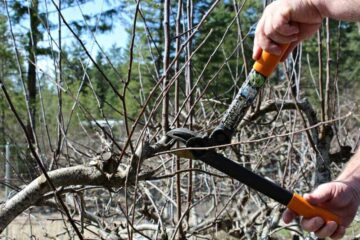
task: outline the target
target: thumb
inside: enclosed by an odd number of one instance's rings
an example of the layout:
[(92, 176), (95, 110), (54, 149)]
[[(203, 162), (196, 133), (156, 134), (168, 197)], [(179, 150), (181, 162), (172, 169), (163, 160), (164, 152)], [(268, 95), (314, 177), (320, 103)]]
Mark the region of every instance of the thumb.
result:
[(319, 186), (312, 192), (313, 193), (303, 195), (305, 196), (303, 197), (312, 204), (316, 205), (327, 202), (328, 201), (332, 199), (332, 188), (330, 184), (323, 184)]

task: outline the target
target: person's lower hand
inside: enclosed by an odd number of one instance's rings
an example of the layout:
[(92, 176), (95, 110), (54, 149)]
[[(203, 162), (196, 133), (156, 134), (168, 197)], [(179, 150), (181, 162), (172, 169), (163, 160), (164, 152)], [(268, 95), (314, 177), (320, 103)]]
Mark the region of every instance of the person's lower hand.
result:
[[(321, 185), (310, 194), (305, 194), (304, 198), (312, 204), (319, 206), (330, 211), (340, 217), (341, 221), (340, 227), (335, 221), (325, 222), (321, 217), (316, 217), (308, 219), (303, 218), (301, 221), (301, 225), (303, 229), (309, 232), (313, 232), (320, 238), (330, 237), (333, 239), (338, 239), (344, 236), (347, 227), (350, 225), (354, 218), (360, 203), (360, 192), (354, 184), (346, 182), (335, 181)], [(291, 222), (297, 215), (291, 210), (287, 209), (283, 215), (283, 221), (287, 223)]]

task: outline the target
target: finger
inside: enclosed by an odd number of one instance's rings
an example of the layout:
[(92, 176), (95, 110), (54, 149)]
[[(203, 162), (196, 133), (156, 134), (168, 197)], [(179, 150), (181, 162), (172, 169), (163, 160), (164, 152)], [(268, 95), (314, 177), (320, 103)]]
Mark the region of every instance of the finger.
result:
[(280, 62), (284, 62), (288, 56), (296, 47), (299, 43), (298, 41), (291, 43), (289, 47), (288, 47), (280, 60)]
[(262, 49), (256, 44), (255, 43), (253, 49), (253, 53), (252, 57), (254, 61), (255, 59), (255, 61), (259, 59), (262, 53)]
[(328, 185), (330, 184), (323, 184), (319, 186), (310, 194), (306, 194), (305, 193), (304, 198), (312, 204), (318, 204), (326, 202), (332, 199), (332, 188)]
[(260, 58), (262, 50), (259, 45), (258, 43), (259, 39), (258, 40), (259, 33), (262, 31), (259, 29), (262, 29), (264, 24), (263, 16), (259, 21), (256, 27), (254, 41), (253, 52), (252, 57), (254, 60), (258, 60)]
[(315, 233), (317, 237), (322, 238), (328, 237), (334, 234), (337, 229), (338, 226), (336, 222), (332, 221), (329, 221), (325, 226), (321, 228), (317, 231)]
[(281, 55), (281, 49), (278, 45), (271, 41), (271, 39), (267, 38), (263, 32), (257, 34), (257, 43), (258, 45), (261, 49), (266, 51), (270, 53), (278, 56)]
[(288, 209), (287, 208), (284, 212), (282, 217), (284, 222), (287, 224), (291, 222), (297, 215), (296, 213)]
[(282, 8), (284, 9), (280, 10), (279, 14), (275, 14), (273, 17), (273, 21), (271, 23), (273, 29), (279, 34), (285, 36), (290, 36), (299, 33), (300, 30), (299, 29), (298, 24), (290, 22), (290, 11), (292, 11), (288, 8)]
[(301, 225), (303, 229), (309, 232), (315, 232), (319, 230), (325, 223), (325, 221), (320, 217), (313, 217), (315, 218), (307, 219), (303, 218), (301, 221)]
[(273, 26), (274, 30), (278, 33), (285, 36), (289, 36), (297, 34), (300, 32), (300, 29), (297, 24), (291, 24), (287, 23), (282, 25), (277, 25), (277, 23), (274, 23)]
[(259, 22), (256, 29), (255, 36), (255, 43), (257, 46), (258, 47), (272, 54), (279, 55), (281, 54), (281, 48), (270, 39), (265, 36), (264, 31), (264, 15), (259, 21)]
[(265, 36), (273, 41), (273, 42), (281, 44), (284, 44), (296, 41), (298, 40), (298, 38), (297, 34), (285, 35), (283, 35), (277, 32), (275, 28), (274, 28), (270, 19), (268, 22), (267, 20), (264, 26), (264, 32)]
[(254, 43), (252, 57), (255, 61), (259, 59), (261, 55), (262, 51), (262, 50), (257, 43), (257, 39), (255, 36)]
[(329, 236), (333, 239), (340, 239), (345, 235), (346, 229), (345, 227), (341, 226), (339, 226), (333, 235)]

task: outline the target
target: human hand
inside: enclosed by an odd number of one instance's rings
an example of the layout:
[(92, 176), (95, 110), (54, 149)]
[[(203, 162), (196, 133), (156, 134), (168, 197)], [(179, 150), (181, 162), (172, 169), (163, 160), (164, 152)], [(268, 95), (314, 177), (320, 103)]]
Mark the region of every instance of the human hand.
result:
[[(321, 185), (310, 194), (305, 194), (304, 198), (312, 204), (326, 209), (340, 217), (341, 221), (340, 227), (336, 222), (332, 221), (326, 223), (322, 218), (318, 217), (307, 219), (303, 218), (301, 221), (301, 225), (303, 229), (310, 232), (314, 232), (320, 238), (330, 237), (334, 239), (340, 239), (345, 233), (346, 228), (348, 227), (353, 220), (360, 203), (360, 192), (356, 186), (356, 185), (350, 182), (345, 182), (335, 181)], [(291, 210), (287, 209), (283, 215), (283, 221), (287, 223), (291, 222), (297, 215)]]
[(282, 57), (281, 61), (284, 61), (288, 55), (296, 46), (299, 42), (312, 36), (320, 27), (323, 18), (319, 11), (312, 2), (312, 0), (278, 0), (273, 2), (266, 7), (262, 16), (257, 26), (255, 34), (253, 53), (253, 59), (257, 60), (260, 58), (262, 50), (264, 50), (275, 55), (281, 55), (281, 50), (278, 44), (291, 44)]

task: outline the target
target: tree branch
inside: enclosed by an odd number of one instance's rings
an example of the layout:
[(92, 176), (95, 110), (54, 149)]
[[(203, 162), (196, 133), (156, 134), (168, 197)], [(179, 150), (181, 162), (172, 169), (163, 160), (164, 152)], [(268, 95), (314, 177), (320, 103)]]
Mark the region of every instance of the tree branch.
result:
[[(88, 167), (80, 165), (79, 166), (64, 168), (48, 172), (49, 177), (53, 183), (55, 187), (66, 187), (72, 185), (91, 185), (109, 187), (120, 187), (124, 185), (127, 173), (127, 171), (119, 171), (110, 179), (101, 171), (94, 167)], [(51, 191), (52, 191), (43, 174), (41, 175), (5, 203), (0, 205), (0, 231), (1, 233), (11, 221), (29, 207), (35, 204), (42, 199), (43, 195)]]

